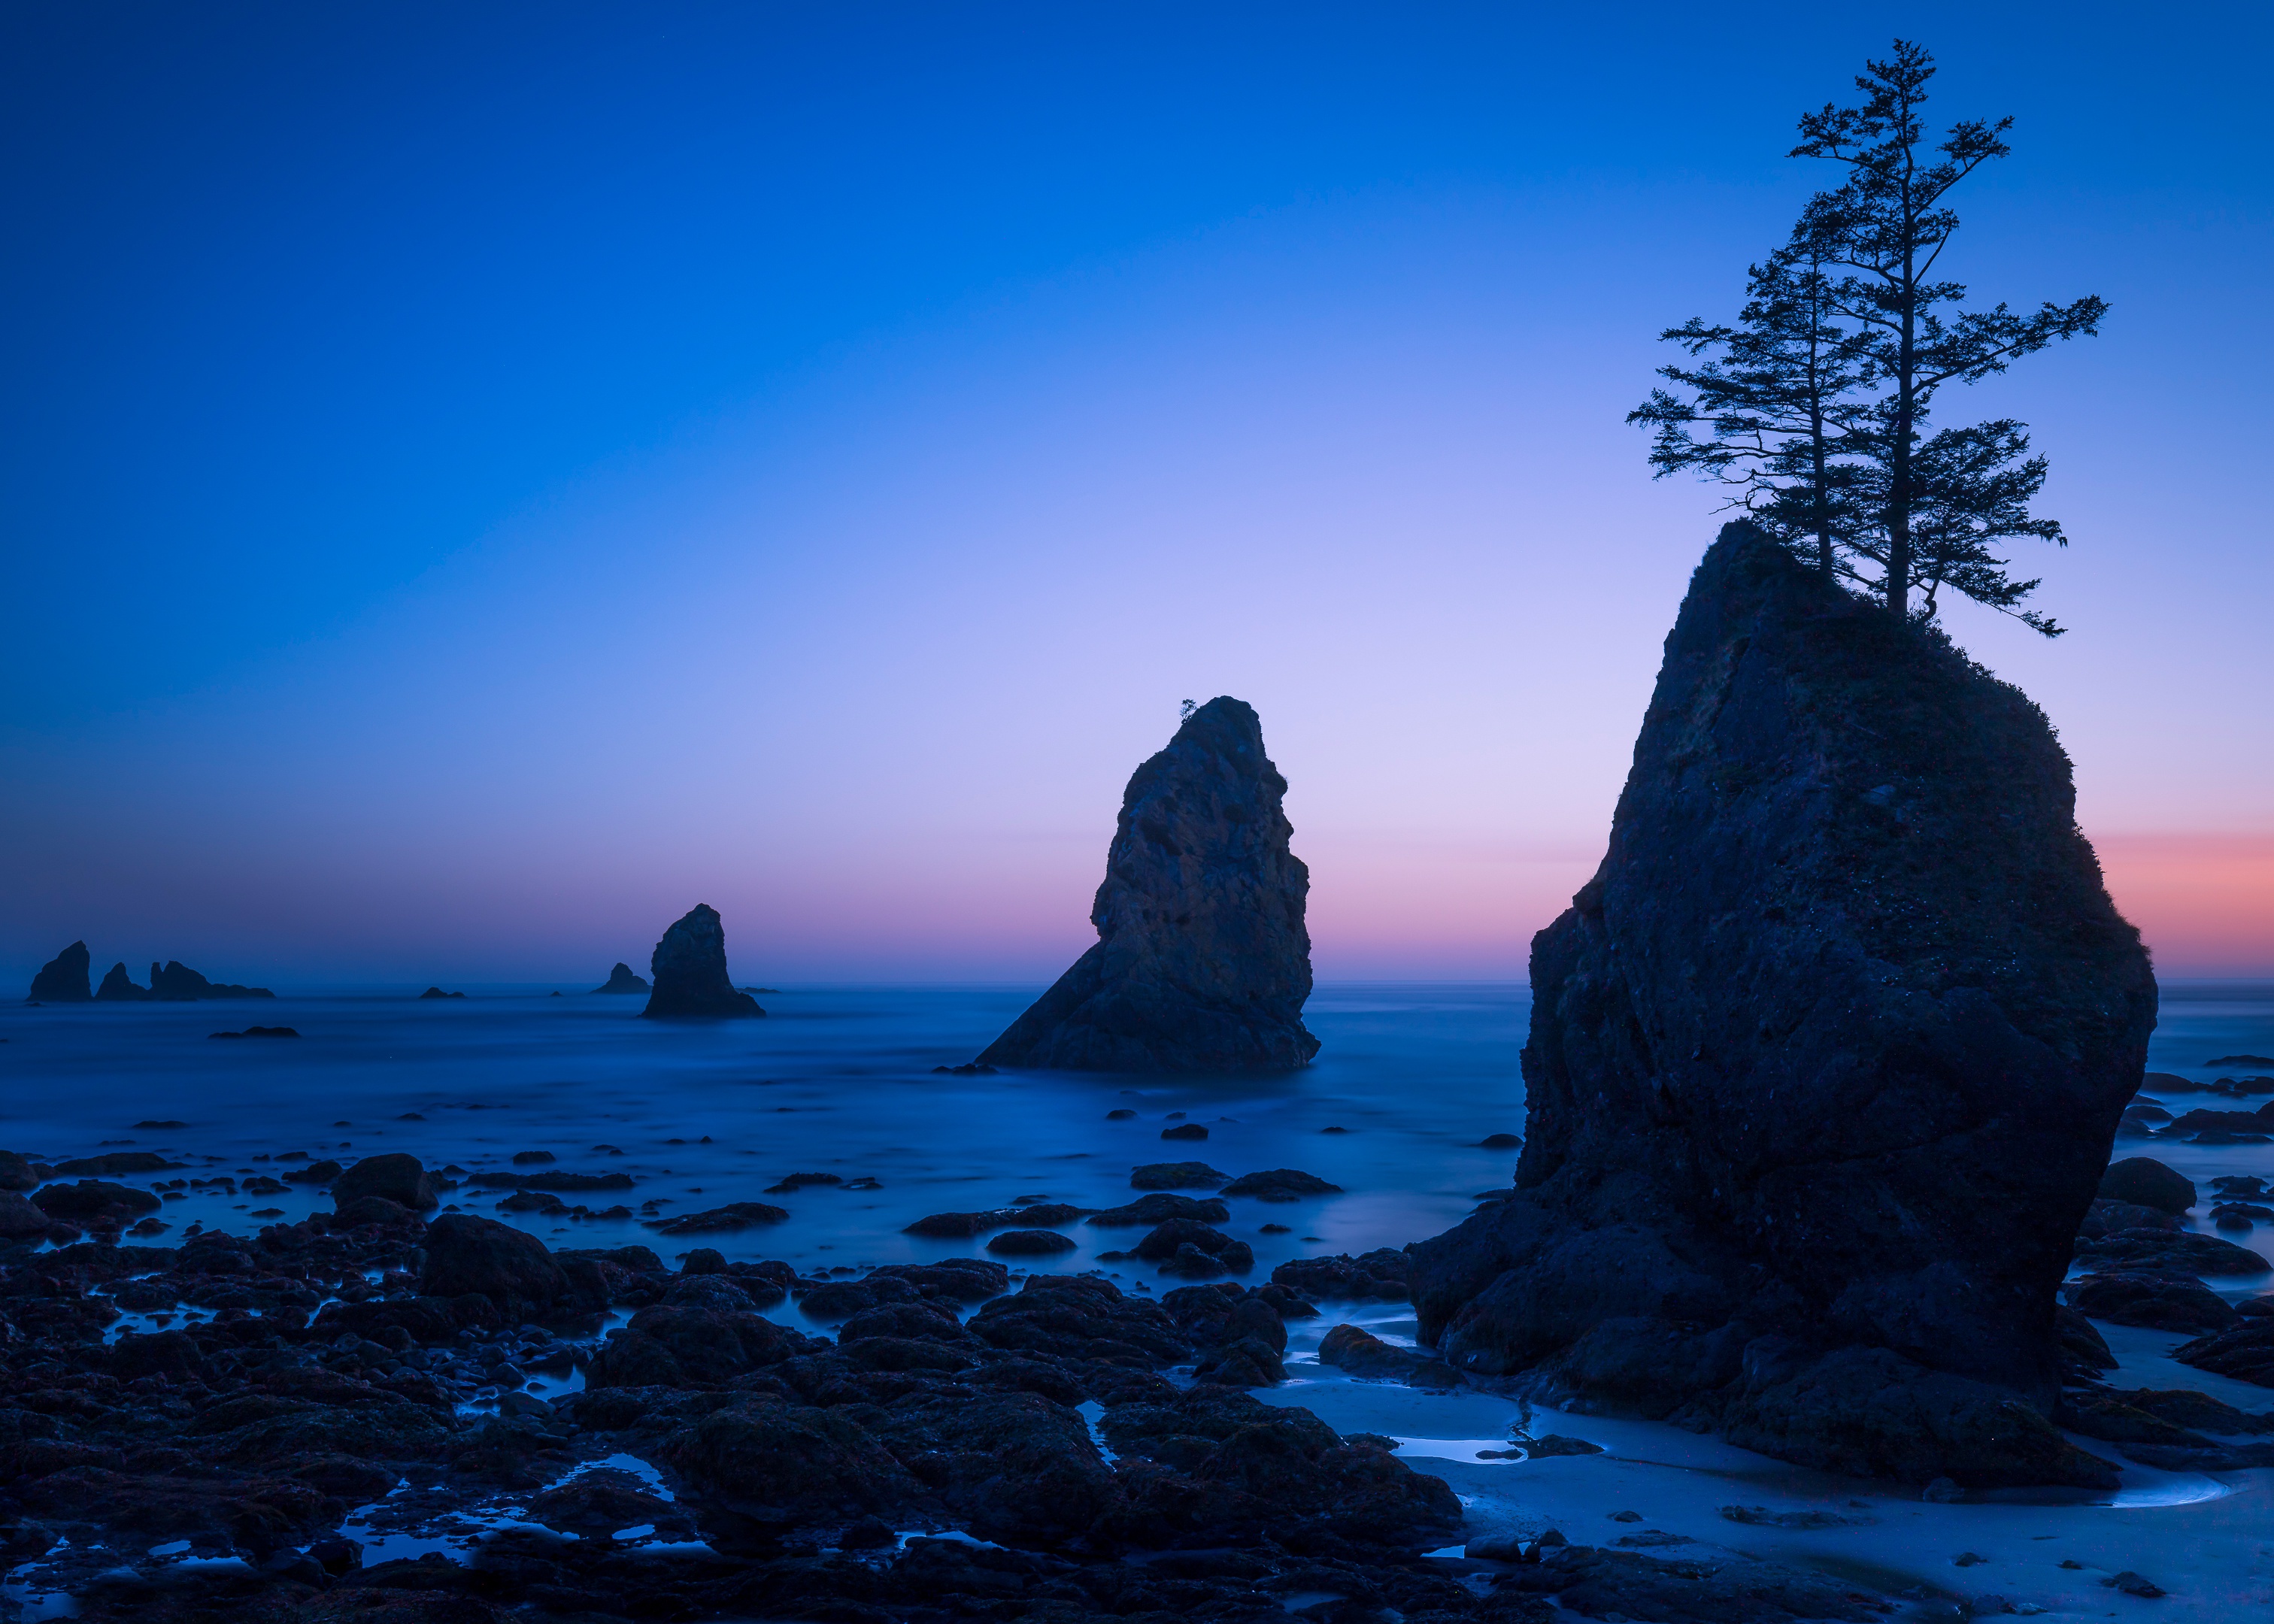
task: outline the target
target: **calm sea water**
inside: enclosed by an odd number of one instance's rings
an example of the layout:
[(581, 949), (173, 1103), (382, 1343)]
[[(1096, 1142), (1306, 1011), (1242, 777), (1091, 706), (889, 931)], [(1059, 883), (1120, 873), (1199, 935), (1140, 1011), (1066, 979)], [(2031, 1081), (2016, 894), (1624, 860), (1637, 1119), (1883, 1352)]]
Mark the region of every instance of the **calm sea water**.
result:
[[(0, 1147), (52, 1161), (114, 1147), (163, 1151), (200, 1173), (283, 1170), (267, 1158), (294, 1150), (342, 1160), (394, 1149), (476, 1171), (509, 1168), (514, 1152), (545, 1149), (567, 1170), (631, 1172), (635, 1192), (564, 1198), (597, 1207), (656, 1198), (668, 1214), (756, 1199), (789, 1209), (786, 1224), (659, 1247), (668, 1256), (695, 1243), (811, 1266), (858, 1266), (979, 1252), (982, 1241), (929, 1242), (900, 1232), (925, 1214), (998, 1207), (1027, 1195), (1100, 1207), (1127, 1201), (1133, 1165), (1197, 1158), (1231, 1176), (1284, 1166), (1319, 1174), (1346, 1193), (1286, 1206), (1235, 1199), (1228, 1229), (1256, 1247), (1260, 1272), (1289, 1257), (1402, 1244), (1457, 1222), (1480, 1192), (1509, 1181), (1515, 1153), (1480, 1148), (1486, 1134), (1524, 1131), (1517, 1053), (1530, 1011), (1526, 989), (1502, 984), (1321, 986), (1306, 1013), (1324, 1048), (1307, 1071), (1265, 1080), (932, 1072), (977, 1052), (1040, 989), (812, 987), (766, 996), (766, 1020), (676, 1025), (637, 1019), (641, 1000), (508, 989), (448, 1002), (364, 995), (248, 1003), (0, 1008)], [(2203, 1064), (2228, 1053), (2274, 1054), (2274, 986), (2167, 985), (2150, 1068), (2201, 1079), (2248, 1068)], [(2274, 1177), (2274, 1147), (2122, 1143), (2118, 1154), (2148, 1151), (2201, 1181), (2221, 1172)], [(267, 1200), (200, 1194), (167, 1203), (166, 1221), (252, 1231), (253, 1208), (328, 1209), (328, 1198), (299, 1189)], [(635, 1220), (579, 1222), (500, 1214), (561, 1246), (654, 1241)], [(1081, 1248), (1051, 1266), (1078, 1270), (1142, 1232), (1071, 1225)], [(877, 1179), (881, 1190), (763, 1192), (798, 1171)], [(207, 1034), (254, 1022), (295, 1026), (299, 1041), (213, 1042)], [(1204, 1144), (1162, 1140), (1176, 1113), (1209, 1129)], [(471, 1211), (492, 1213), (498, 1194), (464, 1188), (454, 1197)], [(147, 1120), (185, 1122), (180, 1130), (137, 1129)]]

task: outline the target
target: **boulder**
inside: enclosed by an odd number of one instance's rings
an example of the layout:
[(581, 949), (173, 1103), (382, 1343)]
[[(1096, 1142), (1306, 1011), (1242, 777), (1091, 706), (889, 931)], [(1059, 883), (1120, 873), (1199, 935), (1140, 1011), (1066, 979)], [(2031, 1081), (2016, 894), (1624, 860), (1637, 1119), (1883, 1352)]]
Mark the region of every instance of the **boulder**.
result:
[(764, 1203), (741, 1202), (647, 1223), (662, 1236), (731, 1232), (754, 1227), (786, 1222), (790, 1214), (784, 1209)]
[(2066, 1288), (2069, 1306), (2088, 1317), (2121, 1325), (2200, 1335), (2225, 1330), (2237, 1323), (2240, 1316), (2224, 1299), (2193, 1278), (2166, 1274), (2117, 1272), (2088, 1275)]
[(2071, 769), (2042, 712), (1939, 636), (1838, 590), (1743, 521), (1727, 527), (1698, 569), (1671, 636), (1600, 869), (1532, 945), (1526, 1137), (1512, 1193), (1412, 1252), (1419, 1329), (1462, 1372), (1503, 1378), (1542, 1400), (1617, 1402), (1683, 1420), (1804, 1465), (1965, 1485), (2107, 1484), (2111, 1471), (2052, 1428), (2060, 1366), (2053, 1297), (2143, 1061), (2157, 1004), (2145, 949), (2107, 898), (2093, 852), (2076, 829)]
[(152, 996), (148, 989), (133, 982), (123, 961), (115, 964), (106, 974), (94, 996), (96, 1001), (146, 1001)]
[(2161, 1162), (2149, 1157), (2131, 1157), (2112, 1164), (2099, 1180), (2097, 1193), (2102, 1198), (2147, 1207), (2176, 1217), (2182, 1216), (2196, 1204), (2196, 1192), (2193, 1182)]
[(19, 1241), (34, 1238), (43, 1234), (55, 1222), (55, 1218), (16, 1191), (0, 1191), (0, 1242)]
[(1228, 1197), (1247, 1197), (1269, 1202), (1289, 1203), (1311, 1196), (1342, 1193), (1342, 1187), (1311, 1174), (1296, 1169), (1280, 1169), (1245, 1175), (1223, 1187), (1218, 1194)]
[(647, 1018), (721, 1017), (726, 1018), (761, 1017), (765, 1013), (752, 997), (734, 989), (727, 975), (723, 926), (719, 914), (708, 906), (699, 904), (668, 929), (651, 956), (652, 990), (643, 1013)]
[(595, 995), (644, 995), (651, 992), (651, 982), (634, 973), (626, 963), (617, 962), (606, 983), (593, 989)]
[(1131, 1188), (1148, 1191), (1166, 1191), (1187, 1188), (1213, 1189), (1227, 1182), (1229, 1177), (1203, 1162), (1186, 1162), (1145, 1164), (1133, 1168)]
[(538, 1238), (498, 1221), (455, 1213), (437, 1217), (426, 1230), (420, 1290), (425, 1296), (453, 1297), (466, 1294), (480, 1295), (502, 1306), (509, 1303), (545, 1304), (567, 1295), (570, 1282)]
[(1220, 696), (1190, 713), (1167, 748), (1141, 765), (1128, 784), (1091, 918), (1100, 940), (979, 1057), (979, 1064), (1110, 1071), (1282, 1071), (1306, 1065), (1320, 1047), (1300, 1019), (1313, 982), (1305, 918), (1308, 870), (1289, 850), (1291, 830), (1281, 805), (1287, 786), (1266, 756), (1256, 712), (1239, 700)]
[(35, 1189), (41, 1181), (39, 1173), (30, 1161), (18, 1153), (0, 1150), (0, 1191), (23, 1192)]
[(160, 1209), (161, 1199), (147, 1191), (96, 1179), (84, 1177), (71, 1184), (56, 1184), (43, 1186), (33, 1193), (29, 1200), (50, 1218), (81, 1222), (93, 1219), (125, 1219)]
[(353, 1202), (367, 1197), (380, 1198), (416, 1213), (431, 1210), (440, 1203), (430, 1177), (418, 1159), (407, 1154), (391, 1153), (363, 1158), (346, 1169), (333, 1181), (332, 1194), (337, 1207), (343, 1209)]
[(72, 944), (41, 968), (32, 981), (27, 1001), (41, 1003), (72, 1003), (91, 1001), (89, 951), (83, 941)]

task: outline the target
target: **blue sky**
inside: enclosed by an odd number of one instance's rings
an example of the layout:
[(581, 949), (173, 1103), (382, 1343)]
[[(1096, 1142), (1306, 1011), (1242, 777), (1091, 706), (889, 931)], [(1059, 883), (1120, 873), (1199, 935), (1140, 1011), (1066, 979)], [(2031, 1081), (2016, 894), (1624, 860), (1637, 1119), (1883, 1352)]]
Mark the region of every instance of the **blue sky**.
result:
[(2015, 154), (1969, 189), (1955, 271), (1985, 298), (2110, 297), (2106, 335), (2031, 361), (1954, 408), (2032, 421), (2074, 547), (2044, 560), (2044, 605), (2078, 631), (2052, 646), (1977, 616), (1953, 629), (2044, 703), (2078, 759), (2082, 817), (2168, 968), (2274, 969), (2266, 618), (2263, 9), (1771, 8), (1732, 19), (1689, 8), (654, 6), (17, 7), (0, 37), (0, 148), (16, 251), (0, 260), (0, 516), (6, 536), (4, 836), (37, 861), (0, 886), (11, 962), (86, 936), (102, 959), (178, 956), (282, 978), (553, 976), (633, 957), (694, 899), (717, 902), (771, 975), (1045, 975), (1079, 944), (1120, 783), (1191, 697), (1249, 697), (1288, 776), (1325, 974), (1519, 974), (1524, 944), (1592, 866), (1681, 582), (1713, 528), (1708, 492), (1647, 480), (1641, 437), (1618, 420), (1649, 387), (1658, 327), (1733, 308), (1743, 273), (1824, 174), (1784, 156), (1794, 122), (1900, 31), (1939, 53), (1937, 115), (2015, 113)]

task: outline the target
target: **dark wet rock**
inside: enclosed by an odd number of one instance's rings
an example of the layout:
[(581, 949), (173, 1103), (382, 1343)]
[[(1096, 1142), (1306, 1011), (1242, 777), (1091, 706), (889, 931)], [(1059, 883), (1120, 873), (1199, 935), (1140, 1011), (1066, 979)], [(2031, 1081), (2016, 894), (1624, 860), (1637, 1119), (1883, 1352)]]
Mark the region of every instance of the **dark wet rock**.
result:
[(56, 1219), (16, 1191), (0, 1192), (0, 1243), (34, 1239), (43, 1235)]
[(75, 1177), (110, 1177), (169, 1170), (183, 1166), (154, 1153), (140, 1152), (111, 1152), (90, 1157), (75, 1159), (56, 1163), (54, 1170), (56, 1174)]
[(48, 1184), (35, 1191), (30, 1198), (31, 1202), (51, 1218), (79, 1222), (98, 1219), (124, 1219), (159, 1210), (161, 1199), (146, 1191), (97, 1179), (83, 1178), (72, 1184)]
[(1495, 1598), (1553, 1597), (1563, 1612), (1596, 1619), (1619, 1618), (1662, 1620), (1667, 1624), (1792, 1624), (1796, 1620), (1877, 1620), (1892, 1610), (1888, 1599), (1855, 1582), (1721, 1552), (1669, 1559), (1570, 1544), (1549, 1545), (1543, 1538), (1532, 1561), (1515, 1566), (1498, 1581)]
[(656, 947), (651, 959), (652, 991), (643, 1014), (651, 1018), (712, 1017), (758, 1017), (765, 1013), (754, 999), (734, 988), (727, 975), (724, 932), (719, 914), (707, 905), (697, 905), (669, 929)]
[(647, 980), (636, 974), (626, 963), (617, 962), (604, 985), (593, 989), (594, 995), (645, 995), (652, 990)]
[(2121, 1111), (2136, 1087), (2157, 1003), (2145, 950), (2107, 898), (2092, 852), (2075, 830), (2071, 771), (2041, 712), (1937, 637), (1839, 591), (1743, 522), (1727, 528), (1698, 570), (1672, 635), (1600, 870), (1533, 944), (1526, 1135), (1513, 1194), (1414, 1251), (1413, 1291), (1422, 1335), (1465, 1372), (1519, 1379), (1539, 1398), (1620, 1398), (1652, 1360), (1662, 1396), (1690, 1382), (1690, 1418), (1807, 1465), (1966, 1483), (2105, 1483), (2109, 1470), (2063, 1441), (2049, 1423), (2060, 1370), (2050, 1311)]
[(2109, 1273), (2091, 1274), (2071, 1283), (2065, 1289), (2069, 1306), (2091, 1318), (2122, 1325), (2198, 1335), (2225, 1329), (2239, 1321), (2234, 1309), (2195, 1279), (2154, 1274)]
[(978, 1058), (984, 1064), (1114, 1071), (1274, 1071), (1306, 1065), (1319, 1047), (1299, 1018), (1313, 983), (1304, 914), (1309, 876), (1288, 848), (1291, 831), (1281, 805), (1287, 786), (1266, 756), (1256, 713), (1242, 702), (1220, 696), (1190, 714), (1165, 749), (1142, 764), (1129, 782), (1091, 917), (1101, 939)]
[(1307, 1296), (1337, 1301), (1407, 1300), (1410, 1258), (1404, 1252), (1380, 1249), (1353, 1258), (1347, 1254), (1293, 1260), (1276, 1267), (1270, 1277), (1273, 1282)]
[(423, 1229), (424, 1224), (419, 1214), (395, 1202), (377, 1196), (366, 1196), (338, 1207), (333, 1222), (336, 1226), (350, 1227), (373, 1225), (401, 1230), (416, 1231)]
[(727, 1548), (769, 1544), (786, 1530), (811, 1523), (841, 1522), (861, 1516), (880, 1516), (897, 1521), (919, 1510), (929, 1498), (927, 1490), (881, 1443), (850, 1420), (830, 1410), (747, 1400), (714, 1413), (666, 1437), (658, 1454), (685, 1485), (684, 1495), (712, 1541)]
[(282, 1177), (287, 1182), (312, 1184), (328, 1184), (341, 1175), (343, 1169), (339, 1162), (328, 1159), (312, 1162), (288, 1171)]
[(148, 997), (157, 1001), (231, 1000), (275, 997), (270, 989), (231, 983), (216, 983), (177, 961), (167, 961), (162, 967), (154, 961), (151, 967)]
[(72, 944), (42, 966), (34, 978), (27, 996), (28, 1001), (43, 1004), (87, 1002), (93, 998), (90, 984), (90, 952), (83, 941)]
[(996, 1349), (1147, 1368), (1188, 1356), (1192, 1348), (1161, 1307), (1123, 1293), (1109, 1282), (1088, 1275), (1032, 1275), (1017, 1294), (992, 1298), (966, 1323), (970, 1335)]
[(1090, 1215), (1086, 1222), (1091, 1225), (1103, 1227), (1151, 1226), (1172, 1219), (1185, 1219), (1213, 1223), (1229, 1221), (1231, 1209), (1220, 1199), (1190, 1198), (1158, 1192), (1141, 1198), (1136, 1201)]
[(784, 1209), (762, 1203), (742, 1202), (647, 1223), (647, 1227), (664, 1236), (733, 1232), (754, 1227), (787, 1222), (790, 1214)]
[(1193, 1141), (1203, 1141), (1209, 1138), (1209, 1131), (1203, 1124), (1186, 1123), (1162, 1130), (1159, 1137), (1165, 1140)]
[(2064, 1358), (2073, 1365), (2073, 1377), (2089, 1380), (2096, 1378), (2097, 1372), (2116, 1368), (2119, 1363), (2097, 1328), (2079, 1311), (2063, 1304), (2055, 1310), (2056, 1332)]
[(2157, 1209), (2098, 1197), (2091, 1204), (2079, 1230), (2079, 1238), (2097, 1240), (2124, 1230), (2139, 1229), (2180, 1230), (2184, 1227), (2181, 1220)]
[(1201, 1162), (1183, 1162), (1146, 1164), (1133, 1168), (1130, 1186), (1137, 1190), (1163, 1191), (1192, 1188), (1213, 1189), (1229, 1181), (1230, 1177)]
[(1171, 1219), (1158, 1225), (1131, 1249), (1135, 1257), (1163, 1265), (1161, 1272), (1194, 1279), (1212, 1278), (1228, 1272), (1245, 1272), (1254, 1266), (1252, 1247), (1204, 1223), (1187, 1219)]
[(2203, 1371), (2274, 1388), (2274, 1315), (2243, 1313), (2236, 1324), (2225, 1330), (2195, 1339), (2173, 1350), (2172, 1357)]
[(1118, 1108), (1106, 1113), (1107, 1121), (1133, 1119), (1139, 1113), (1130, 1108)]
[(1442, 1480), (1413, 1471), (1375, 1444), (1341, 1440), (1306, 1409), (1264, 1405), (1245, 1393), (1208, 1384), (1167, 1402), (1109, 1406), (1101, 1428), (1118, 1454), (1127, 1503), (1098, 1532), (1133, 1545), (1248, 1545), (1267, 1538), (1291, 1552), (1329, 1554), (1386, 1547), (1416, 1550), (1439, 1544), (1460, 1523), (1460, 1503)]
[(794, 1173), (786, 1177), (776, 1184), (767, 1187), (765, 1193), (793, 1193), (809, 1186), (840, 1186), (847, 1183), (841, 1176), (829, 1173)]
[(922, 1299), (884, 1302), (858, 1311), (840, 1326), (840, 1343), (871, 1338), (888, 1338), (956, 1344), (968, 1343), (974, 1340), (949, 1307)]
[(1389, 1344), (1359, 1327), (1345, 1323), (1332, 1327), (1321, 1339), (1318, 1356), (1321, 1362), (1360, 1377), (1401, 1380), (1419, 1387), (1452, 1387), (1464, 1385), (1462, 1379), (1442, 1362), (1412, 1350)]
[(41, 1181), (41, 1175), (30, 1160), (15, 1152), (0, 1151), (0, 1192), (28, 1192), (36, 1188)]
[(425, 1259), (419, 1287), (426, 1296), (453, 1297), (464, 1294), (479, 1295), (499, 1304), (546, 1304), (568, 1294), (569, 1281), (541, 1241), (520, 1229), (495, 1221), (462, 1214), (444, 1214), (428, 1227), (425, 1240)]
[(2081, 1240), (2074, 1248), (2076, 1260), (2098, 1271), (2140, 1270), (2223, 1277), (2239, 1277), (2266, 1274), (2274, 1268), (2263, 1256), (2251, 1250), (2210, 1236), (2156, 1228), (2117, 1231), (2097, 1240)]
[(1075, 1250), (1078, 1243), (1072, 1238), (1058, 1232), (1045, 1229), (1013, 1229), (996, 1235), (987, 1243), (986, 1250), (998, 1255), (1027, 1257), (1055, 1255)]
[(1225, 1197), (1246, 1197), (1270, 1202), (1291, 1202), (1313, 1196), (1343, 1193), (1342, 1188), (1314, 1175), (1295, 1169), (1281, 1169), (1245, 1175), (1223, 1187), (1218, 1193)]
[(2120, 1161), (2109, 1167), (2100, 1179), (2097, 1192), (2100, 1197), (2150, 1207), (2175, 1216), (2182, 1216), (2195, 1206), (2197, 1193), (2193, 1182), (2153, 1158), (2135, 1157)]
[(147, 1001), (151, 996), (148, 989), (134, 983), (123, 962), (117, 962), (108, 971), (94, 996), (97, 1001)]
[(514, 1153), (510, 1159), (515, 1166), (551, 1164), (557, 1161), (557, 1156), (551, 1151), (538, 1149), (531, 1149)]
[(376, 1197), (413, 1212), (429, 1211), (440, 1203), (431, 1178), (418, 1158), (403, 1153), (390, 1153), (362, 1158), (334, 1179), (331, 1191), (335, 1205), (342, 1208), (365, 1197)]
[(887, 1280), (904, 1284), (923, 1299), (958, 1304), (975, 1304), (1000, 1296), (1008, 1290), (1008, 1272), (1005, 1265), (983, 1259), (950, 1258), (926, 1264), (886, 1265), (870, 1272), (867, 1282), (872, 1286)]
[(978, 1538), (1025, 1546), (1052, 1547), (1075, 1539), (1121, 1503), (1119, 1482), (1092, 1441), (1083, 1417), (1071, 1408), (1035, 1393), (1015, 1392), (980, 1396), (903, 1400), (870, 1425), (914, 1474), (933, 1488), (952, 1515)]
[(531, 1499), (526, 1512), (531, 1519), (557, 1531), (604, 1539), (624, 1529), (651, 1524), (659, 1533), (685, 1538), (694, 1533), (693, 1521), (682, 1508), (656, 1494), (633, 1473), (609, 1467), (584, 1472)]

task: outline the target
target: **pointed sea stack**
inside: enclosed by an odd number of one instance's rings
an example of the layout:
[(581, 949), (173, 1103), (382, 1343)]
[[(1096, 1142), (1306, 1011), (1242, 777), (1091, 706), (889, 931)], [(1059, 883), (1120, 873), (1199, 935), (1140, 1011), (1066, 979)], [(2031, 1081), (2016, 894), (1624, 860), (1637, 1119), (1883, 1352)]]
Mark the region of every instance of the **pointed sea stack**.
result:
[(652, 991), (643, 1015), (649, 1018), (710, 1017), (763, 1017), (765, 1012), (752, 997), (734, 989), (727, 975), (723, 928), (719, 914), (707, 905), (698, 905), (669, 928), (651, 955)]
[(1256, 712), (1242, 701), (1220, 696), (1189, 715), (1166, 748), (1141, 764), (1129, 782), (1091, 917), (1101, 939), (979, 1057), (981, 1064), (1111, 1071), (1279, 1071), (1306, 1065), (1320, 1047), (1300, 1019), (1313, 982), (1305, 919), (1308, 870), (1290, 851), (1291, 829), (1281, 806), (1287, 785), (1266, 756)]
[(1505, 1378), (1537, 1398), (1664, 1416), (1758, 1451), (1826, 1470), (1966, 1485), (2114, 1485), (2113, 1469), (2065, 1440), (2051, 1421), (2059, 1390), (2054, 1295), (2142, 1065), (2157, 1002), (2146, 951), (2108, 898), (2093, 852), (2074, 825), (2071, 767), (2038, 709), (1942, 640), (1848, 596), (1745, 523), (1728, 525), (1698, 569), (1673, 632), (1600, 869), (1532, 945), (1527, 1135), (1513, 1196), (1412, 1252), (1419, 1330), (1461, 1370)]
[(91, 1001), (90, 979), (91, 953), (83, 941), (69, 945), (40, 970), (32, 981), (26, 1001), (43, 1003), (72, 1003)]
[(95, 1001), (147, 1001), (151, 996), (149, 989), (133, 982), (123, 961), (115, 964), (107, 974), (94, 994)]
[(593, 989), (593, 995), (622, 995), (648, 994), (651, 989), (649, 981), (633, 973), (628, 965), (618, 961), (606, 984)]

